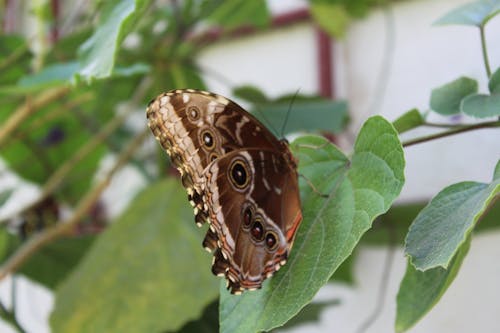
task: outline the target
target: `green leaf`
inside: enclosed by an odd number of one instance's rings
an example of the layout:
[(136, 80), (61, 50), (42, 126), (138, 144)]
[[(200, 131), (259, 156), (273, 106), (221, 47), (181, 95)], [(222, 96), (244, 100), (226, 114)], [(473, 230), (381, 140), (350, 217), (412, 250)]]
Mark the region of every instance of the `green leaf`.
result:
[(31, 279), (44, 285), (50, 289), (54, 289), (60, 282), (64, 280), (67, 276), (77, 264), (95, 239), (92, 235), (78, 238), (67, 238), (58, 240), (46, 246), (36, 253), (25, 263), (21, 267), (19, 272), (25, 275)]
[(480, 223), (476, 226), (474, 230), (478, 232), (485, 232), (496, 231), (500, 229), (500, 201), (496, 200), (483, 216), (481, 218)]
[(315, 131), (322, 130), (334, 133), (338, 133), (343, 130), (347, 122), (347, 104), (343, 101), (334, 101), (323, 99), (319, 99), (303, 100), (299, 99), (292, 102), (292, 100), (259, 105), (252, 110), (254, 115), (258, 118), (268, 127), (277, 131), (281, 131), (288, 114), (288, 120), (284, 129), (284, 133), (274, 133), (279, 137), (285, 134), (301, 131)]
[[(78, 113), (66, 110), (68, 103), (65, 97), (40, 109), (19, 126), (16, 133), (0, 151), (1, 156), (8, 164), (10, 168), (23, 178), (39, 184), (44, 184), (54, 171), (75, 154), (81, 146), (87, 143), (94, 136), (94, 132), (86, 128), (87, 123), (82, 124), (82, 119), (93, 119), (101, 124), (105, 123), (105, 117), (111, 113), (99, 111), (99, 115), (88, 113), (92, 111), (82, 105)], [(64, 201), (71, 203), (75, 202), (90, 186), (94, 172), (97, 168), (99, 162), (106, 151), (106, 147), (102, 143), (82, 158), (71, 170), (67, 176), (64, 186), (60, 188), (61, 192), (56, 195), (64, 197)], [(0, 113), (0, 122), (7, 118), (10, 113)], [(107, 97), (112, 95), (111, 90), (106, 90)], [(81, 96), (79, 91), (74, 91), (75, 96)], [(104, 103), (99, 99), (101, 107)], [(82, 93), (88, 90), (84, 89)]]
[(270, 101), (263, 91), (262, 91), (258, 88), (254, 86), (244, 85), (246, 86), (241, 86), (234, 89), (233, 90), (233, 95), (239, 98), (243, 99), (247, 101), (255, 104), (260, 103), (266, 103), (270, 102)]
[(132, 76), (137, 75), (147, 74), (151, 69), (149, 65), (142, 63), (135, 63), (135, 64), (128, 66), (118, 66), (113, 69), (112, 76), (115, 77), (128, 77)]
[(251, 1), (243, 0), (234, 0), (232, 1), (225, 1), (219, 2), (217, 8), (216, 6), (207, 17), (208, 20), (217, 24), (227, 29), (231, 29), (246, 25), (252, 25), (260, 27), (263, 27), (268, 25), (270, 21), (270, 17), (265, 0), (255, 0)]
[(487, 118), (496, 116), (500, 116), (500, 94), (487, 95), (483, 94), (476, 94), (466, 97), (463, 101), (461, 107), (462, 111), (466, 114), (478, 118)]
[(26, 89), (26, 91), (34, 91), (44, 89), (53, 86), (69, 83), (74, 74), (78, 71), (79, 67), (79, 62), (69, 62), (67, 63), (58, 63), (50, 65), (46, 67), (38, 73), (22, 77), (18, 82), (18, 86), (22, 88)]
[(443, 115), (451, 115), (460, 113), (460, 105), (462, 100), (467, 96), (477, 92), (478, 86), (477, 81), (466, 77), (461, 77), (440, 87), (434, 89), (431, 94), (430, 103), (431, 110)]
[(5, 227), (1, 228), (0, 229), (0, 262), (4, 262), (9, 255), (14, 249), (14, 248), (18, 246), (20, 242), (18, 237), (13, 236), (12, 234), (7, 231)]
[(400, 286), (397, 297), (397, 308), (395, 328), (397, 332), (403, 332), (407, 330), (420, 320), (439, 300), (454, 280), (470, 247), (471, 237), (468, 237), (466, 241), (462, 244), (451, 261), (448, 269), (437, 267), (428, 270), (424, 272), (416, 270), (409, 260), (407, 264), (407, 269)]
[(319, 3), (311, 3), (310, 6), (311, 13), (316, 23), (331, 36), (339, 37), (343, 36), (346, 30), (347, 26), (350, 21), (350, 16), (345, 7), (339, 4), (318, 2)]
[(482, 0), (466, 4), (451, 11), (436, 21), (435, 24), (440, 25), (447, 25), (451, 24), (464, 25), (468, 25), (480, 27), (485, 25), (489, 20), (500, 12), (500, 1), (496, 0)]
[(491, 77), (489, 81), (488, 87), (491, 94), (500, 94), (500, 68), (498, 68)]
[(134, 27), (133, 23), (140, 15), (148, 2), (147, 0), (118, 0), (120, 1), (105, 2), (102, 10), (100, 20), (97, 28), (93, 35), (83, 43), (79, 49), (79, 55), (81, 66), (79, 73), (83, 78), (89, 81), (95, 78), (104, 78), (110, 76), (114, 66), (116, 54), (121, 43), (129, 31)]
[(240, 296), (230, 295), (221, 283), (220, 323), (222, 332), (252, 332), (266, 330), (282, 325), (299, 312), (328, 280), (343, 261), (350, 255), (364, 232), (369, 229), (374, 218), (387, 210), (402, 188), (404, 181), (404, 160), (403, 151), (396, 132), (392, 125), (379, 115), (368, 119), (359, 133), (351, 160), (324, 138), (311, 136), (299, 138), (291, 145), (299, 160), (299, 172), (310, 180), (320, 192), (329, 194), (328, 198), (322, 197), (312, 190), (306, 181), (301, 180), (300, 186), (303, 205), (303, 219), (287, 264), (270, 279), (265, 281), (261, 290), (245, 293)]
[(285, 324), (283, 328), (285, 331), (292, 330), (292, 328), (299, 328), (296, 326), (303, 325), (309, 323), (317, 324), (320, 320), (320, 316), (325, 309), (329, 307), (340, 305), (340, 301), (337, 299), (332, 300), (315, 302), (310, 303), (303, 308), (301, 310), (297, 315)]
[(494, 172), (494, 174), (493, 179), (496, 180), (500, 179), (500, 160), (499, 160), (496, 165)]
[(424, 120), (418, 109), (413, 109), (408, 111), (394, 121), (393, 122), (393, 126), (395, 127), (399, 134), (410, 130), (420, 126), (424, 123)]
[(180, 329), (183, 324), (200, 316), (205, 306), (216, 297), (218, 281), (210, 272), (210, 257), (201, 248), (202, 233), (195, 227), (191, 210), (178, 181), (162, 181), (145, 189), (133, 202), (125, 213), (116, 221), (98, 238), (82, 261), (65, 282), (61, 284), (57, 290), (55, 308), (50, 320), (54, 332), (156, 332)]
[(414, 203), (395, 204), (384, 214), (377, 218), (372, 227), (362, 238), (362, 243), (373, 246), (388, 245), (403, 243), (407, 234), (409, 227), (418, 214), (425, 206), (428, 202), (412, 202)]
[[(395, 204), (390, 208), (388, 212), (377, 218), (372, 227), (363, 237), (361, 241), (362, 245), (378, 246), (383, 245), (404, 243), (406, 237), (411, 224), (428, 202), (415, 202), (413, 203)], [(497, 200), (492, 204), (481, 218), (480, 223), (475, 226), (475, 232), (487, 232), (500, 229), (500, 201)], [(338, 269), (332, 278), (334, 279), (338, 272)]]
[(13, 86), (17, 80), (30, 71), (30, 62), (31, 58), (29, 45), (24, 39), (18, 36), (6, 35), (2, 35), (0, 38), (0, 85), (2, 86), (1, 91), (4, 86)]
[(480, 217), (485, 213), (487, 208), (500, 191), (500, 178), (496, 178), (489, 184), (473, 182), (461, 182), (447, 187), (435, 196), (431, 201), (419, 214), (411, 226), (406, 239), (406, 253), (411, 256), (412, 262), (418, 270), (425, 270), (440, 266), (446, 269), (453, 257), (468, 237)]
[(354, 274), (354, 263), (357, 256), (355, 250), (351, 255), (344, 260), (336, 270), (330, 279), (330, 282), (344, 283), (349, 285), (353, 285), (355, 281)]
[(491, 95), (481, 94), (473, 94), (467, 97), (462, 101), (461, 108), (464, 113), (477, 118), (485, 118), (499, 116), (500, 114), (500, 67), (491, 77), (489, 81), (488, 87)]
[(217, 333), (219, 325), (218, 318), (218, 300), (211, 303), (205, 308), (201, 317), (195, 320), (191, 321), (186, 324), (179, 330), (175, 331), (177, 333)]
[(198, 71), (193, 68), (176, 63), (171, 64), (169, 73), (167, 74), (173, 87), (189, 87), (195, 89), (204, 89), (205, 86), (200, 76)]

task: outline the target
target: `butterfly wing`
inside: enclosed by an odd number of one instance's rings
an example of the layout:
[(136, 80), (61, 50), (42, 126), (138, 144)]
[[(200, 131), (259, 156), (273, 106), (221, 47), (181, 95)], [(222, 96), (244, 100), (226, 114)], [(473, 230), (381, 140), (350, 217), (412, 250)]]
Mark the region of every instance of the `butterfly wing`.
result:
[(269, 277), (285, 263), (292, 245), (297, 228), (302, 219), (296, 169), (292, 169), (283, 155), (274, 151), (255, 149), (247, 149), (232, 152), (215, 161), (206, 170), (206, 189), (204, 199), (208, 205), (209, 217), (212, 231), (218, 235), (219, 241), (212, 270), (217, 275), (224, 275), (228, 280), (228, 286), (233, 294), (248, 289), (260, 288), (263, 280)]
[(222, 96), (207, 92), (187, 89), (185, 90), (175, 90), (160, 95), (149, 104), (147, 111), (148, 124), (155, 136), (163, 147), (172, 158), (173, 163), (191, 176), (193, 182), (196, 186), (203, 177), (203, 170), (215, 159), (236, 149), (257, 147), (261, 149), (279, 149), (280, 143), (258, 120), (235, 103)]
[(281, 143), (254, 117), (244, 110), (237, 104), (222, 96), (208, 92), (189, 89), (184, 89), (163, 93), (149, 103), (147, 110), (148, 125), (181, 174), (183, 186), (186, 188), (190, 202), (195, 208), (195, 221), (199, 226), (206, 221), (206, 208), (201, 200), (203, 190), (201, 186), (204, 179), (203, 171), (214, 160), (230, 152), (238, 149), (256, 147), (263, 149), (280, 149)]
[(271, 275), (285, 262), (291, 247), (295, 233), (302, 218), (295, 162), (287, 144), (279, 140), (256, 119), (235, 103), (219, 95), (197, 90), (186, 89), (168, 92), (160, 95), (149, 104), (147, 111), (148, 125), (181, 174), (182, 182), (188, 193), (188, 198), (194, 207), (195, 221), (199, 225), (207, 221), (211, 224), (203, 242), (206, 249), (215, 250), (212, 269), (215, 274), (226, 276), (232, 293), (248, 289), (260, 288), (263, 280)]

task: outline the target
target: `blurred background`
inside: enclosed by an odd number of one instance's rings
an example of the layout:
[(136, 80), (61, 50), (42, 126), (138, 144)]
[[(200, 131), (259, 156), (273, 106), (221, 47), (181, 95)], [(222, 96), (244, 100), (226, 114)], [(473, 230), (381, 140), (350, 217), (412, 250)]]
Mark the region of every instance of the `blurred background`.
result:
[[(4, 0), (0, 5), (2, 35), (0, 41), (0, 124), (6, 129), (16, 113), (20, 119), (0, 140), (0, 192), (5, 196), (0, 209), (3, 230), (0, 245), (4, 264), (27, 240), (59, 221), (71, 221), (77, 211), (78, 223), (65, 233), (78, 238), (78, 245), (62, 245), (38, 256), (35, 261), (0, 281), (0, 300), (7, 309), (14, 306), (17, 320), (3, 316), (0, 332), (17, 332), (13, 322), (17, 322), (28, 332), (49, 332), (49, 317), (54, 305), (54, 290), (78, 262), (97, 235), (122, 214), (136, 195), (157, 177), (156, 171), (168, 173), (167, 161), (157, 160), (158, 147), (149, 133), (140, 137), (145, 128), (145, 107), (148, 101), (164, 91), (177, 88), (201, 88), (232, 98), (248, 109), (290, 106), (292, 115), (309, 106), (290, 104), (290, 96), (297, 94), (329, 102), (338, 114), (331, 131), (322, 131), (345, 151), (350, 152), (358, 129), (369, 116), (379, 113), (391, 121), (410, 109), (429, 110), (430, 90), (463, 75), (479, 80), (479, 91), (487, 91), (487, 85), (478, 30), (462, 26), (435, 26), (434, 22), (448, 12), (470, 0), (342, 1), (311, 2), (298, 0), (242, 2), (226, 5), (220, 0), (212, 11), (196, 6), (203, 1), (149, 1), (140, 18), (130, 23), (135, 26), (114, 51), (111, 31), (99, 37), (117, 57), (112, 75), (95, 69), (103, 63), (85, 62), (86, 44), (104, 5), (102, 1), (78, 0), (40, 0), (28, 2)], [(343, 276), (324, 287), (313, 302), (320, 305), (310, 319), (276, 331), (284, 332), (393, 332), (396, 309), (395, 297), (407, 263), (400, 244), (369, 239), (358, 247)], [(406, 183), (397, 204), (402, 207), (420, 207), (444, 187), (463, 180), (488, 182), (500, 154), (498, 129), (485, 129), (405, 148)], [(497, 229), (485, 227), (490, 232), (478, 234), (456, 280), (438, 305), (409, 332), (499, 332), (500, 326), (497, 318), (500, 308), (497, 283), (500, 277), (500, 265), (491, 265), (491, 258), (500, 257), (500, 234)], [(492, 69), (500, 67), (500, 20), (497, 16), (487, 26), (486, 37)], [(464, 116), (443, 117), (433, 114), (428, 121), (457, 123), (475, 121)], [(402, 136), (406, 139), (432, 133), (434, 129), (418, 129)], [(76, 75), (77, 57), (92, 74), (88, 76), (80, 69)], [(110, 184), (102, 192), (91, 192), (103, 183)], [(280, 129), (283, 113), (274, 126)], [(207, 270), (210, 258), (206, 255), (206, 267), (197, 268)], [(403, 218), (411, 221), (414, 212)]]

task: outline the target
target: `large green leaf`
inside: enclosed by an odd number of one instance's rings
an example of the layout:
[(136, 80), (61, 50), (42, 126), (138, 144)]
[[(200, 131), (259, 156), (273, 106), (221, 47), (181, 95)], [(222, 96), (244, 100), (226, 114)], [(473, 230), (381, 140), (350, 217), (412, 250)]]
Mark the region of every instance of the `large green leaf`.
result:
[(177, 333), (217, 333), (219, 325), (218, 316), (218, 300), (211, 303), (205, 308), (201, 317), (195, 320), (190, 321), (186, 324), (180, 329), (175, 331)]
[(178, 329), (185, 323), (200, 316), (205, 306), (216, 297), (218, 281), (210, 272), (210, 258), (201, 248), (202, 233), (195, 227), (191, 210), (178, 181), (163, 181), (145, 189), (134, 201), (127, 211), (119, 218), (96, 241), (81, 263), (66, 281), (61, 284), (57, 291), (55, 308), (50, 320), (54, 332), (158, 332)]
[(81, 258), (86, 252), (92, 243), (95, 237), (91, 236), (67, 238), (58, 240), (41, 249), (22, 265), (19, 272), (27, 276), (31, 279), (44, 285), (48, 288), (53, 289), (62, 281), (63, 281), (72, 270), (79, 262)]
[(478, 86), (477, 81), (466, 77), (461, 77), (440, 87), (433, 89), (430, 100), (430, 106), (432, 110), (443, 115), (451, 115), (459, 113), (461, 112), (460, 106), (463, 99), (472, 94), (477, 92)]
[[(50, 88), (48, 87), (70, 84), (75, 73), (79, 71), (80, 66), (78, 62), (74, 61), (75, 62), (61, 63), (56, 63), (49, 65), (39, 72), (38, 73), (24, 76), (19, 80), (15, 92), (20, 93), (28, 93)], [(141, 63), (137, 63), (130, 66), (118, 66), (114, 67), (110, 76), (111, 77), (127, 77), (140, 74), (146, 74), (151, 69), (146, 65)]]
[(30, 67), (30, 53), (28, 43), (22, 38), (18, 36), (8, 35), (2, 35), (0, 38), (0, 87), (7, 85), (13, 85), (18, 79), (29, 71)]
[[(425, 270), (439, 266), (447, 268), (454, 255), (470, 234), (478, 220), (486, 211), (489, 205), (500, 192), (500, 172), (496, 171), (493, 181), (489, 184), (474, 182), (461, 182), (447, 187), (435, 196), (431, 201), (419, 214), (411, 226), (406, 239), (406, 253), (411, 256), (412, 262), (418, 270)], [(500, 170), (500, 160), (496, 169)]]
[(262, 0), (255, 0), (251, 1), (243, 0), (234, 0), (232, 1), (219, 1), (217, 6), (213, 7), (211, 12), (207, 17), (208, 20), (228, 29), (234, 28), (249, 24), (261, 27), (265, 26), (269, 23), (270, 19), (269, 13), (267, 9), (266, 1)]
[[(293, 101), (277, 102), (259, 105), (253, 110), (253, 114), (263, 122), (268, 127), (277, 131), (276, 135), (281, 136), (285, 134), (300, 131), (316, 131), (321, 130), (334, 133), (338, 133), (342, 131), (347, 123), (347, 104), (343, 101), (334, 101), (322, 99), (316, 100), (298, 100), (292, 103)], [(284, 133), (279, 133), (283, 129)], [(288, 121), (284, 124), (286, 118)]]
[(149, 2), (148, 0), (121, 0), (115, 1), (105, 2), (100, 15), (99, 25), (93, 35), (82, 44), (79, 50), (79, 54), (81, 67), (78, 74), (89, 81), (94, 78), (103, 78), (111, 75), (115, 62), (115, 57), (121, 43), (129, 31), (134, 28), (133, 24), (141, 14)]
[(341, 303), (339, 299), (332, 299), (332, 300), (313, 302), (310, 303), (303, 308), (301, 310), (296, 316), (286, 323), (282, 329), (286, 332), (295, 328), (297, 330), (299, 326), (304, 325), (309, 323), (316, 324), (321, 320), (321, 315), (326, 308), (330, 308), (334, 306), (338, 306)]
[(484, 26), (489, 20), (500, 12), (500, 0), (482, 0), (480, 1), (472, 2), (455, 9), (445, 15), (436, 21), (435, 24), (444, 25), (450, 24), (479, 26)]
[(239, 98), (243, 99), (252, 103), (255, 104), (269, 103), (270, 99), (268, 98), (264, 92), (257, 87), (249, 85), (244, 85), (233, 89), (233, 95)]
[(68, 62), (66, 63), (57, 63), (50, 65), (46, 67), (38, 73), (22, 77), (18, 82), (18, 86), (19, 86), (27, 91), (33, 90), (37, 90), (63, 84), (69, 84), (70, 80), (73, 76), (78, 70), (79, 66), (78, 62)]
[(266, 330), (282, 325), (301, 310), (329, 279), (333, 273), (351, 253), (362, 235), (370, 226), (376, 216), (386, 211), (399, 193), (404, 183), (404, 162), (403, 151), (396, 132), (392, 125), (380, 116), (374, 116), (366, 122), (359, 133), (351, 160), (322, 137), (307, 136), (297, 139), (292, 146), (299, 160), (299, 171), (313, 183), (318, 191), (329, 194), (327, 198), (320, 196), (305, 181), (301, 181), (301, 197), (303, 201), (303, 221), (298, 231), (293, 249), (286, 265), (270, 279), (265, 282), (261, 290), (253, 292), (247, 292), (240, 296), (230, 295), (221, 283), (220, 323), (222, 332), (252, 332)]
[[(377, 218), (372, 227), (362, 238), (361, 243), (371, 245), (383, 245), (404, 243), (409, 228), (411, 224), (428, 202), (417, 202), (413, 203), (396, 204), (392, 206), (388, 212)], [(474, 230), (478, 232), (488, 232), (499, 229), (500, 225), (500, 201), (495, 201), (482, 216), (479, 224), (477, 224)], [(338, 269), (334, 274), (333, 279), (338, 273)]]
[(253, 104), (251, 112), (269, 128), (274, 131), (276, 136), (280, 137), (286, 134), (301, 131), (307, 131), (311, 132), (321, 130), (334, 133), (341, 132), (344, 128), (348, 121), (347, 104), (345, 101), (334, 101), (319, 96), (294, 94), (286, 94), (274, 99), (270, 99), (260, 90), (256, 87), (252, 86), (243, 86), (236, 88), (233, 92), (234, 95), (247, 101)]
[(417, 270), (408, 260), (405, 276), (403, 277), (397, 297), (397, 310), (395, 327), (397, 332), (403, 332), (410, 328), (428, 312), (439, 300), (454, 280), (469, 249), (471, 238), (469, 237), (460, 247), (447, 269), (440, 267), (436, 267), (423, 272)]
[[(99, 121), (110, 116), (110, 112), (100, 112), (96, 119), (92, 118), (91, 110), (86, 108), (77, 112), (67, 112), (67, 101), (64, 97), (44, 107), (20, 124), (15, 135), (10, 138), (0, 152), (1, 156), (18, 175), (30, 181), (43, 185), (51, 175), (65, 162), (78, 151), (81, 146), (89, 142), (93, 137), (93, 133), (82, 124), (82, 120)], [(63, 197), (65, 201), (71, 203), (76, 201), (89, 187), (92, 181), (93, 173), (96, 169), (99, 161), (106, 151), (105, 147), (101, 144), (80, 159), (79, 163), (73, 166), (58, 196)], [(10, 112), (4, 113), (0, 112), (0, 122), (9, 116)], [(75, 96), (81, 96), (78, 91), (74, 91)], [(90, 127), (89, 122), (84, 124)]]

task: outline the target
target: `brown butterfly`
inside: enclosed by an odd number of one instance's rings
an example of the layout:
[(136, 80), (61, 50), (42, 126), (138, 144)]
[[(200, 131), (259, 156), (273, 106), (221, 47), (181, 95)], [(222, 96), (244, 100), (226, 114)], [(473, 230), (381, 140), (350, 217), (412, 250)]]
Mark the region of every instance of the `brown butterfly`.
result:
[(148, 125), (181, 174), (183, 186), (187, 189), (188, 199), (194, 208), (195, 220), (198, 226), (208, 221), (209, 228), (202, 244), (209, 251), (214, 253), (212, 272), (227, 279), (231, 293), (238, 294), (245, 290), (259, 289), (263, 281), (285, 264), (302, 217), (298, 185), (297, 164), (285, 140), (279, 140), (254, 117), (238, 105), (226, 98), (209, 92), (186, 89), (171, 91), (160, 95), (149, 104), (147, 110)]

